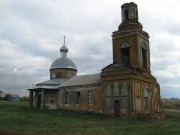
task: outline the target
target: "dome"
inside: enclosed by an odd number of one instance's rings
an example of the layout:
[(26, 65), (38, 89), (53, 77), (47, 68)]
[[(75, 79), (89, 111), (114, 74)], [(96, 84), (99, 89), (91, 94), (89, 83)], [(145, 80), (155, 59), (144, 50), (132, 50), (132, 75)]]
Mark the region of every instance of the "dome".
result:
[(64, 68), (75, 69), (77, 72), (77, 68), (75, 64), (71, 59), (67, 58), (67, 55), (68, 49), (65, 44), (65, 35), (64, 38), (64, 43), (62, 47), (60, 49), (61, 57), (56, 59), (52, 64), (50, 68), (51, 69), (59, 69)]
[(62, 58), (57, 58), (52, 64), (50, 68), (50, 69), (65, 68), (69, 68), (77, 70), (77, 68), (74, 62), (70, 59), (66, 57), (60, 57)]

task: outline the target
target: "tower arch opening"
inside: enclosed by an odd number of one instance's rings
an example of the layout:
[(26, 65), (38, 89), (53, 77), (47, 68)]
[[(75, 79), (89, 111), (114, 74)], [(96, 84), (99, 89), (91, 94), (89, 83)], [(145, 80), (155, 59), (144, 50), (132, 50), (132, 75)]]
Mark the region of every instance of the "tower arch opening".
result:
[(121, 63), (126, 65), (130, 65), (130, 45), (127, 43), (123, 43), (120, 48), (121, 59)]
[(148, 67), (148, 49), (146, 44), (144, 43), (142, 43), (141, 46), (141, 64), (143, 68), (147, 69)]
[(125, 20), (129, 19), (128, 14), (129, 16), (129, 12), (128, 9), (125, 9)]

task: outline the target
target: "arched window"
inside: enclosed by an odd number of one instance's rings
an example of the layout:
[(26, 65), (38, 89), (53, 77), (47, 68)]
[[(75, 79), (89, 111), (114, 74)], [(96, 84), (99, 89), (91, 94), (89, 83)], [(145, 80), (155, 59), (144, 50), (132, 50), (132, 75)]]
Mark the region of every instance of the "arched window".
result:
[(142, 43), (144, 44), (141, 44), (141, 52), (142, 56), (141, 54), (142, 60), (142, 66), (145, 68), (147, 68), (147, 48), (146, 44)]
[(130, 8), (129, 11), (129, 19), (134, 19), (135, 17), (135, 13), (133, 8)]
[(121, 54), (121, 63), (125, 64), (126, 65), (130, 65), (130, 45), (127, 43), (123, 43), (120, 48)]
[(142, 48), (142, 57), (143, 67), (146, 68), (147, 68), (147, 58), (146, 49)]
[(128, 15), (129, 13), (127, 8), (125, 11), (125, 20), (129, 19)]

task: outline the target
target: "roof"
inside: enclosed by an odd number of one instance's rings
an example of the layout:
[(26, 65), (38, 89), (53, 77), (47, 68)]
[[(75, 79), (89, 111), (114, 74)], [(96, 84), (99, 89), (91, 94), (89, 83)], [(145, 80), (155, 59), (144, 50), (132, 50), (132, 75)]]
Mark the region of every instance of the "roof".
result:
[(37, 89), (41, 88), (46, 89), (59, 89), (60, 85), (68, 79), (59, 78), (61, 79), (53, 79), (49, 80), (36, 84), (36, 86), (32, 89)]
[(64, 43), (62, 47), (60, 49), (61, 57), (56, 59), (52, 64), (50, 68), (51, 69), (67, 68), (69, 68), (77, 70), (77, 68), (75, 64), (71, 59), (67, 58), (67, 55), (68, 49), (65, 44), (65, 35), (64, 37)]
[(40, 83), (36, 84), (36, 86), (45, 85), (59, 85), (66, 81), (68, 79), (61, 78), (57, 78), (59, 79), (51, 79)]
[(115, 64), (110, 64), (101, 70), (103, 71), (107, 71), (116, 70), (128, 68), (123, 64), (117, 64), (119, 63)]
[(70, 59), (66, 57), (59, 57), (61, 58), (57, 58), (52, 64), (50, 68), (50, 69), (65, 68), (69, 68), (77, 70), (77, 68), (74, 62)]
[(100, 79), (100, 73), (96, 73), (98, 74), (91, 74), (85, 75), (75, 76), (68, 80), (59, 87), (77, 86), (82, 85), (95, 84), (99, 84), (101, 80), (100, 81), (101, 77)]

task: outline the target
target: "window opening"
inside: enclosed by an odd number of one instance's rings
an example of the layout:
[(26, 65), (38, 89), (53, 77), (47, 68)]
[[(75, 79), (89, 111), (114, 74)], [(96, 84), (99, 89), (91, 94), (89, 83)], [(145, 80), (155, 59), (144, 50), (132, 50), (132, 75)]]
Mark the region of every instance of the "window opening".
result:
[(125, 12), (125, 18), (126, 20), (129, 19), (128, 16), (129, 12), (128, 14), (128, 9), (126, 9)]
[(78, 92), (80, 91), (76, 92), (76, 104), (79, 104), (80, 102), (80, 92)]
[(122, 63), (126, 65), (130, 65), (130, 53), (129, 48), (123, 48), (125, 49), (121, 49), (122, 57)]
[(65, 104), (69, 104), (69, 93), (67, 92), (65, 92), (65, 99), (64, 100)]
[(147, 62), (146, 51), (143, 47), (142, 49), (142, 53), (143, 65), (144, 68), (147, 68)]

